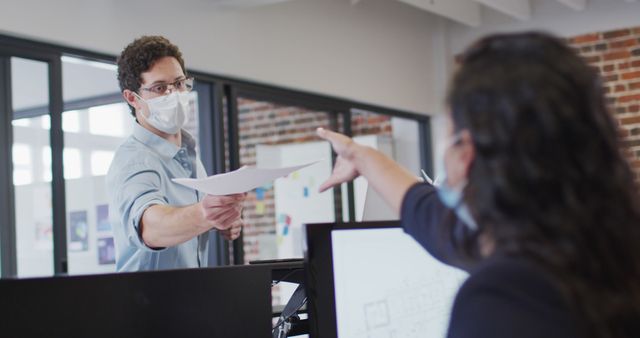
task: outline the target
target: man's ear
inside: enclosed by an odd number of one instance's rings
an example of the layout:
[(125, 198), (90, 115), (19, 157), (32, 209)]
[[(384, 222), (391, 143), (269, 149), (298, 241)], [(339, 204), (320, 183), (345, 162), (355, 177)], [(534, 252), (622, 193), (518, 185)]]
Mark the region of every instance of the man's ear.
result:
[(140, 105), (138, 100), (136, 96), (133, 91), (126, 89), (122, 92), (123, 97), (127, 103), (133, 107), (137, 110), (140, 110)]

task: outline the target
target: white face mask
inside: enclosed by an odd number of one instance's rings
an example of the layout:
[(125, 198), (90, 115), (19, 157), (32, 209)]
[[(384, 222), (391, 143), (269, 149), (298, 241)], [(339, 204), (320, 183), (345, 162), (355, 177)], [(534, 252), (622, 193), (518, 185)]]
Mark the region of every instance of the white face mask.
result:
[(175, 91), (170, 94), (146, 100), (140, 97), (138, 94), (134, 93), (140, 100), (147, 104), (149, 116), (142, 114), (150, 125), (159, 130), (168, 134), (177, 134), (186, 123), (188, 118), (189, 100), (189, 93)]

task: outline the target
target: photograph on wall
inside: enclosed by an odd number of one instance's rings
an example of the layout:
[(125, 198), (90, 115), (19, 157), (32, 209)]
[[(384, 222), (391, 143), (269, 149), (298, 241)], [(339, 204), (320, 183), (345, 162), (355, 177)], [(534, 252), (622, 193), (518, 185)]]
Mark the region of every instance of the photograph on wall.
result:
[(111, 231), (111, 225), (109, 221), (109, 211), (107, 203), (102, 205), (98, 205), (96, 208), (96, 217), (97, 231), (102, 232), (106, 232)]
[(88, 250), (88, 244), (89, 240), (88, 231), (89, 233), (87, 218), (87, 211), (74, 211), (70, 212), (69, 219), (69, 242), (68, 247), (70, 251), (84, 251)]
[(113, 237), (108, 237), (104, 238), (100, 238), (97, 240), (98, 252), (98, 261), (100, 265), (113, 264), (115, 263), (115, 249)]

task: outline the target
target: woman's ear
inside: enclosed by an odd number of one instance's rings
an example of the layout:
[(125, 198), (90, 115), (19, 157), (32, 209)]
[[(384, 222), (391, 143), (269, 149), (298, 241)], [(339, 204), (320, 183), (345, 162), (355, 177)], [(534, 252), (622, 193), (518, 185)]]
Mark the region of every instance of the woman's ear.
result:
[(460, 169), (462, 170), (462, 174), (466, 177), (468, 177), (469, 171), (472, 164), (475, 158), (475, 149), (471, 135), (468, 130), (462, 130), (460, 133), (460, 140), (458, 145), (460, 165)]

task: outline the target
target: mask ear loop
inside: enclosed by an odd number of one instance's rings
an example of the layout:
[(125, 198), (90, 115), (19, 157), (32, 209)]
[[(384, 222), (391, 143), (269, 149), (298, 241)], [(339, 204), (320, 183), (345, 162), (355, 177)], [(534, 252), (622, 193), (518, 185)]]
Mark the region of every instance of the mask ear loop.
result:
[[(147, 105), (147, 111), (148, 115), (152, 114), (150, 113), (152, 112), (148, 111), (148, 105), (145, 99), (140, 96), (139, 94), (134, 91), (132, 91), (132, 94), (140, 101), (146, 105)], [(140, 114), (144, 119), (148, 121), (149, 117), (149, 116), (146, 116), (144, 110), (142, 110)]]

